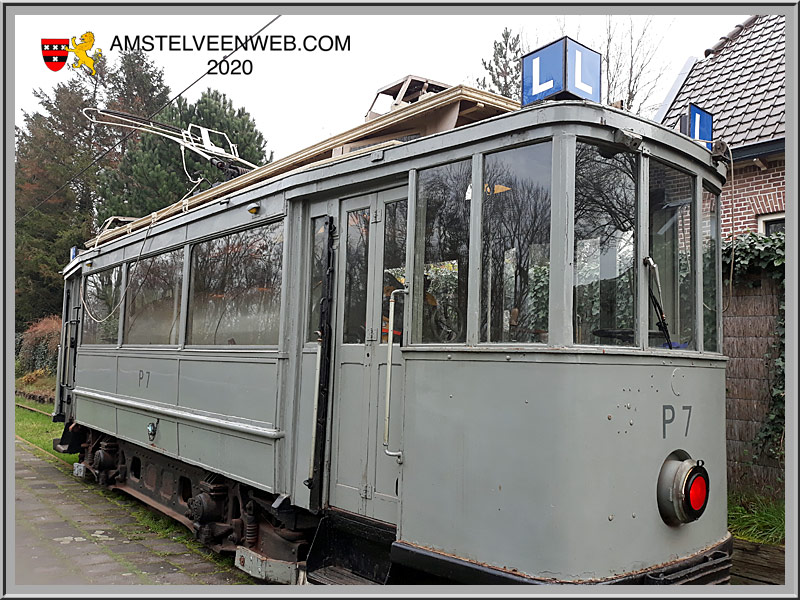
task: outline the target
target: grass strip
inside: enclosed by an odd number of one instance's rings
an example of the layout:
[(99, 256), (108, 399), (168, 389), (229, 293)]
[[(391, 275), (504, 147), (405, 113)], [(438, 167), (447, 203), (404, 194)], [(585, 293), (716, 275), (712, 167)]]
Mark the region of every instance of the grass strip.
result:
[(34, 400), (29, 399), (19, 395), (15, 395), (15, 403), (34, 408), (41, 411), (48, 412), (52, 414), (54, 408), (54, 404), (49, 402), (47, 403), (38, 402)]
[[(78, 461), (78, 454), (63, 454), (55, 451), (52, 447), (53, 439), (60, 438), (63, 431), (63, 423), (54, 423), (48, 416), (37, 413), (15, 406), (15, 431), (16, 435), (52, 455), (71, 464)], [(23, 404), (25, 400), (16, 396), (16, 401)], [(30, 403), (36, 408), (45, 406), (37, 403)], [(40, 410), (47, 410), (45, 407)]]
[(753, 492), (746, 493), (735, 493), (729, 494), (728, 503), (728, 529), (734, 536), (755, 543), (777, 545), (785, 544), (785, 500), (762, 496)]

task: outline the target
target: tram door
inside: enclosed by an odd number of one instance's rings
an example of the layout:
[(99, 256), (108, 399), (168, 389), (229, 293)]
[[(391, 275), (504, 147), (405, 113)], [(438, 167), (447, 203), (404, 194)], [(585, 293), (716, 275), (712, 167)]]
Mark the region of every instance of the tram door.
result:
[(66, 281), (62, 315), (62, 330), (58, 372), (59, 381), (56, 390), (56, 414), (63, 415), (68, 419), (72, 414), (72, 410), (70, 394), (74, 384), (78, 331), (80, 323), (78, 317), (80, 309), (80, 271)]
[[(403, 187), (346, 200), (340, 204), (337, 291), (334, 327), (335, 352), (331, 462), (330, 505), (385, 522), (397, 523), (400, 476), (400, 466), (395, 458), (384, 454), (383, 438), (384, 426), (389, 293), (405, 281), (405, 266), (407, 188)], [(390, 449), (397, 450), (402, 444), (402, 387), (401, 356), (397, 347), (402, 329), (403, 301), (400, 297), (395, 312), (390, 432)]]

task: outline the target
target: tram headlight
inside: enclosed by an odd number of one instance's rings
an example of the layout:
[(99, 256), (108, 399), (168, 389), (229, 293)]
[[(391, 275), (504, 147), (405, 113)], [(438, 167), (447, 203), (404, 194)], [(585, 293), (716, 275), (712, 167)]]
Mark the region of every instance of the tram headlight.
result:
[(697, 520), (704, 512), (708, 504), (710, 485), (709, 477), (702, 460), (693, 460), (684, 450), (678, 450), (671, 453), (664, 462), (658, 477), (657, 490), (657, 499), (659, 512), (663, 520), (669, 525), (679, 525)]

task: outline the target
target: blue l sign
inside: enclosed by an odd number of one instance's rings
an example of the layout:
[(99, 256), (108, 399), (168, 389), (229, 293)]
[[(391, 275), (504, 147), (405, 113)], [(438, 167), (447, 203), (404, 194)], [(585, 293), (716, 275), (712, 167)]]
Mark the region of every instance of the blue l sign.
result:
[(711, 113), (703, 110), (690, 102), (689, 107), (689, 137), (696, 140), (700, 140), (709, 141), (706, 145), (708, 150), (712, 150), (712, 145), (709, 140), (713, 140), (712, 134), (713, 128), (713, 117)]
[(572, 40), (567, 37), (567, 67), (568, 81), (567, 90), (579, 97), (599, 103), (600, 99), (601, 71), (601, 55), (594, 51)]
[(534, 102), (549, 98), (565, 98), (584, 99), (600, 102), (600, 89), (601, 55), (567, 37), (564, 37), (527, 55), (522, 58), (522, 106), (526, 106)]
[(527, 55), (522, 58), (522, 106), (550, 97), (564, 90), (564, 38)]

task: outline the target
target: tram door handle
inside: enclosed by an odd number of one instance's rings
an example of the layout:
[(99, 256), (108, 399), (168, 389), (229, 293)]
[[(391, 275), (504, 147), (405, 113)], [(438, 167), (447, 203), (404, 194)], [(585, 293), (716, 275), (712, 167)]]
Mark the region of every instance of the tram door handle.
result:
[(388, 330), (387, 335), (387, 364), (386, 381), (385, 404), (384, 433), (383, 445), (385, 454), (396, 458), (399, 465), (403, 463), (402, 451), (393, 451), (389, 450), (390, 410), (392, 362), (395, 306), (396, 302), (395, 297), (396, 294), (408, 294), (407, 288), (399, 288), (392, 291), (390, 295), (389, 302)]

